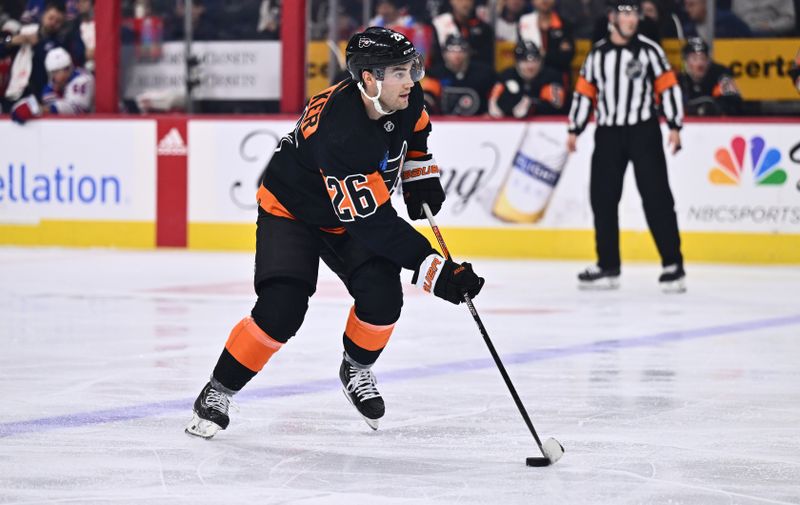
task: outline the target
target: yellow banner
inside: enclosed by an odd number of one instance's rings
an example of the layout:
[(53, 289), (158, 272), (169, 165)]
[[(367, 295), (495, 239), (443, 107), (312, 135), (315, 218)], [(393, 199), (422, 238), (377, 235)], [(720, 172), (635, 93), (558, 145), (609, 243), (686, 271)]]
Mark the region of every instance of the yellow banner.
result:
[(800, 100), (800, 95), (794, 87), (788, 73), (795, 56), (800, 48), (800, 38), (786, 39), (717, 39), (714, 43), (714, 60), (730, 69), (745, 100)]

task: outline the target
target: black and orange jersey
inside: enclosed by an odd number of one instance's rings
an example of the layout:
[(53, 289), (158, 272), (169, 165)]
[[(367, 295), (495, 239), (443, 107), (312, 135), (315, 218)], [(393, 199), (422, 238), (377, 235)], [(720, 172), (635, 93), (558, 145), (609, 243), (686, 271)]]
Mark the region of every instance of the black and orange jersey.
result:
[[(501, 73), (491, 93), (489, 107), (489, 113), (494, 117), (512, 117), (521, 118), (542, 115), (562, 114), (566, 113), (565, 92), (559, 72), (543, 65), (537, 75), (530, 81), (523, 79), (515, 66)], [(529, 100), (523, 100), (526, 96)]]
[(679, 82), (682, 89), (685, 106), (688, 115), (738, 115), (742, 113), (742, 98), (736, 85), (732, 74), (725, 66), (711, 62), (705, 76), (699, 81), (695, 81), (684, 71), (679, 76)]
[(376, 120), (370, 119), (355, 82), (347, 79), (310, 98), (294, 130), (281, 139), (266, 169), (258, 195), (259, 205), (267, 212), (298, 220), (332, 233), (348, 233), (378, 254), (405, 268), (415, 269), (432, 248), (428, 240), (397, 214), (390, 202), (390, 195), (401, 183), (400, 171), (405, 160), (429, 160), (427, 138), (431, 128), (420, 85), (416, 84), (411, 93), (408, 107)]
[(471, 61), (465, 72), (455, 73), (442, 64), (431, 69), (421, 83), (426, 95), (426, 101), (434, 114), (440, 114), (464, 116), (472, 116), (481, 115), (487, 112), (488, 99), (493, 85), (496, 81), (496, 74), (491, 67), (479, 61)]

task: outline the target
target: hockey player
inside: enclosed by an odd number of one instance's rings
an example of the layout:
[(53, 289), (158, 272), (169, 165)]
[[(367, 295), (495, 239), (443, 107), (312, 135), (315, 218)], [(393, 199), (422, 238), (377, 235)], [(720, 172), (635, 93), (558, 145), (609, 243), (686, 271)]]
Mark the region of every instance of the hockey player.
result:
[(685, 69), (679, 76), (679, 80), (682, 90), (687, 115), (705, 116), (738, 115), (742, 114), (742, 98), (736, 85), (732, 74), (727, 68), (711, 60), (707, 43), (701, 37), (691, 37), (681, 50)]
[(565, 114), (565, 93), (559, 72), (543, 65), (543, 58), (536, 44), (527, 40), (520, 40), (515, 47), (516, 66), (508, 69), (501, 74), (491, 93), (489, 104), (489, 114), (494, 117), (508, 117), (523, 118), (537, 115), (558, 114)]
[(425, 94), (425, 100), (434, 113), (464, 116), (473, 116), (485, 114), (488, 109), (488, 98), (497, 78), (493, 69), (482, 61), (472, 60), (469, 42), (458, 34), (449, 35), (443, 47), (443, 64), (434, 66), (422, 84)]
[(294, 130), (282, 138), (269, 163), (257, 194), (258, 210), (254, 287), (258, 298), (250, 314), (234, 326), (210, 378), (194, 404), (194, 415), (185, 432), (207, 438), (229, 425), (228, 402), (300, 328), (316, 286), (320, 258), (342, 279), (354, 301), (343, 334), (344, 353), (339, 372), (345, 395), (373, 430), (386, 410), (371, 368), (388, 342), (402, 307), (401, 268), (413, 271), (412, 283), (427, 292), (458, 305), (465, 294), (477, 296), (484, 282), (467, 263), (457, 264), (436, 253), (427, 239), (397, 215), (390, 202), (390, 193), (401, 189), (411, 219), (423, 218), (422, 203), (427, 202), (436, 214), (445, 199), (436, 163), (426, 147), (431, 122), (424, 108), (421, 87), (416, 83), (425, 75), (422, 59), (406, 36), (388, 29), (372, 27), (351, 37), (346, 50), (346, 63), (351, 77), (311, 97)]
[(88, 113), (93, 109), (95, 81), (92, 75), (84, 70), (75, 68), (68, 52), (64, 48), (56, 47), (48, 52), (45, 59), (45, 66), (50, 80), (43, 90), (41, 106), (33, 94), (17, 102), (11, 109), (11, 119), (21, 124), (32, 119), (46, 115), (75, 115)]

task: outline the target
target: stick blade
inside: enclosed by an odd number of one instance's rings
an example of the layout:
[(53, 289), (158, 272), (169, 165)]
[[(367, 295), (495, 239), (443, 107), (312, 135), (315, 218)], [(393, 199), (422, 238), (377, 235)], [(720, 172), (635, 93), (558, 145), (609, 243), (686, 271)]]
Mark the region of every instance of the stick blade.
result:
[(526, 459), (526, 465), (533, 467), (545, 467), (554, 464), (561, 459), (564, 453), (564, 448), (555, 438), (548, 438), (542, 445), (541, 450), (545, 457), (531, 457)]
[(530, 457), (526, 459), (526, 466), (533, 467), (542, 467), (549, 466), (551, 463), (549, 459), (544, 457)]

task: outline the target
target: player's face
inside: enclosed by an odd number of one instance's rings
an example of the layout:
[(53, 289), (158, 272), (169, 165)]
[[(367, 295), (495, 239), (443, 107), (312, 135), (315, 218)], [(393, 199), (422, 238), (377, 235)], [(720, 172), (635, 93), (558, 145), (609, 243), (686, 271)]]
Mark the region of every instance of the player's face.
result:
[(553, 8), (554, 4), (554, 0), (533, 0), (533, 4), (536, 10), (540, 12), (550, 12)]
[(643, 16), (657, 21), (659, 19), (658, 12), (656, 5), (650, 1), (646, 1), (641, 3), (642, 14)]
[(703, 53), (690, 53), (686, 59), (686, 66), (687, 72), (692, 79), (697, 80), (702, 79), (706, 74), (710, 62), (708, 56)]
[(64, 69), (56, 70), (50, 74), (50, 78), (52, 82), (53, 86), (56, 90), (63, 90), (67, 83), (71, 74), (71, 68), (66, 68)]
[(626, 38), (630, 38), (634, 36), (637, 30), (639, 21), (639, 14), (637, 10), (629, 9), (631, 10), (625, 10), (612, 12), (612, 22), (616, 21), (616, 25), (622, 37)]
[(453, 72), (458, 72), (463, 70), (466, 64), (467, 58), (467, 52), (461, 49), (449, 49), (443, 53), (443, 57), (446, 67)]
[(472, 12), (475, 3), (474, 0), (449, 0), (454, 14), (459, 17), (468, 17)]
[(533, 80), (540, 71), (541, 67), (541, 59), (533, 59), (531, 60), (522, 60), (518, 61), (518, 71), (521, 77), (527, 80)]
[(42, 28), (45, 33), (50, 34), (58, 32), (62, 27), (64, 20), (64, 16), (58, 9), (50, 8), (44, 12), (41, 21)]
[(410, 62), (401, 65), (385, 68), (380, 100), (384, 107), (393, 110), (401, 110), (408, 107), (410, 94), (414, 84), (411, 74), (412, 63)]

